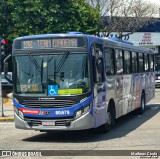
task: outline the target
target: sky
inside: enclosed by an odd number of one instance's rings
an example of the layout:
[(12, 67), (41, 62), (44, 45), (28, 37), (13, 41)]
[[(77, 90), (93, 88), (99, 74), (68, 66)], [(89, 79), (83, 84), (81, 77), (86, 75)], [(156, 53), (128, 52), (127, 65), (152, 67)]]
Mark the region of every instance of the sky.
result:
[(158, 9), (159, 7), (158, 11), (159, 10), (157, 14), (154, 15), (154, 17), (160, 17), (160, 4), (160, 0), (145, 0), (152, 3), (156, 5), (157, 7)]

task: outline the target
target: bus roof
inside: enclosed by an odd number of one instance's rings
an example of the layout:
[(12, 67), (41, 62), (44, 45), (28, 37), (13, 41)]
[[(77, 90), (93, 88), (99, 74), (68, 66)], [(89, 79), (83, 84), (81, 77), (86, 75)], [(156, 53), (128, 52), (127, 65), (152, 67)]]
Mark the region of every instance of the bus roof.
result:
[(44, 38), (57, 37), (76, 37), (74, 36), (81, 37), (83, 36), (86, 35), (80, 32), (75, 33), (77, 32), (73, 33), (75, 32), (72, 33), (72, 32), (68, 33), (63, 33), (49, 34), (44, 34), (32, 35), (19, 37), (14, 40), (30, 39)]
[(122, 48), (126, 48), (134, 50), (145, 51), (146, 53), (146, 51), (153, 54), (155, 52), (151, 49), (145, 48), (146, 47), (136, 46), (129, 42), (116, 38), (106, 37), (108, 38), (104, 37), (99, 37), (92, 35), (84, 34), (81, 32), (70, 32), (68, 33), (64, 33), (48, 34), (42, 34), (36, 35), (24, 36), (13, 39), (15, 40), (32, 39), (40, 39), (45, 38), (62, 37), (87, 37), (91, 40), (90, 41), (108, 45), (108, 46)]

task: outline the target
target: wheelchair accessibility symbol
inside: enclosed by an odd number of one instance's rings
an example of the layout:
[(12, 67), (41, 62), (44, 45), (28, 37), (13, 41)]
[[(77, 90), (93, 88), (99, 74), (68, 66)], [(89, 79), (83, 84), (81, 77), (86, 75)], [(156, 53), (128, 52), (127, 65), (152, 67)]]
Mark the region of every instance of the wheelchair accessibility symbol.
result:
[(58, 85), (48, 85), (48, 96), (58, 95)]

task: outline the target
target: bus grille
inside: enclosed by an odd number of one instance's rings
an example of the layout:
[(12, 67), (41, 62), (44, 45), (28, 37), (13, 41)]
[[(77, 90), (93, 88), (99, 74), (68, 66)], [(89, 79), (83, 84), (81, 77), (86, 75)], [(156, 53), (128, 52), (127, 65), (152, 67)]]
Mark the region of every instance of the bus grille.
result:
[[(35, 119), (26, 119), (27, 124), (32, 127), (35, 126), (42, 126), (42, 124), (43, 120)], [(55, 126), (70, 126), (71, 120), (67, 120), (69, 119), (65, 120), (58, 120), (53, 122), (55, 122)]]
[(23, 102), (21, 104), (27, 107), (32, 108), (56, 108), (69, 107), (74, 105), (77, 104), (75, 101), (69, 100), (54, 100), (50, 99), (52, 100), (48, 99), (50, 100), (23, 100)]

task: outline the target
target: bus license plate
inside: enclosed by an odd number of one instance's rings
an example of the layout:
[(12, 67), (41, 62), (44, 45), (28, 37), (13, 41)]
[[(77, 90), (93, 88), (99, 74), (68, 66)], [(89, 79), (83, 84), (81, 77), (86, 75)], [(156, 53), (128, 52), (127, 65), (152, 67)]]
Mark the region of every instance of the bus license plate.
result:
[(55, 126), (55, 122), (53, 121), (42, 121), (42, 125), (45, 126)]

